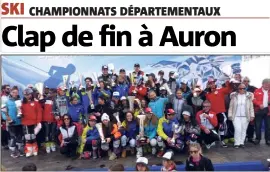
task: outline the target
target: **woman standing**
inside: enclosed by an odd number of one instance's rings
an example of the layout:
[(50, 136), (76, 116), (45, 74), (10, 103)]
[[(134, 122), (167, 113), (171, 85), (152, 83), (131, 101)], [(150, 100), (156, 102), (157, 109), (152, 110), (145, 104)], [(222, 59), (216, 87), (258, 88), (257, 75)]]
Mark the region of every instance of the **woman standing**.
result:
[(18, 91), (16, 88), (12, 88), (10, 94), (10, 96), (6, 102), (1, 102), (4, 104), (2, 105), (6, 107), (6, 112), (2, 111), (2, 115), (4, 120), (8, 122), (8, 130), (10, 137), (10, 144), (9, 148), (11, 151), (11, 157), (16, 158), (23, 155), (23, 151), (22, 146), (23, 145), (22, 140), (23, 133), (22, 130), (21, 119), (17, 116), (18, 112), (18, 108), (16, 106), (16, 101), (22, 102), (21, 101), (18, 95)]
[(246, 91), (246, 87), (243, 83), (238, 86), (238, 90), (237, 92), (233, 92), (230, 97), (231, 98), (229, 110), (228, 115), (229, 119), (232, 120), (234, 126), (235, 132), (234, 137), (235, 141), (234, 146), (235, 148), (244, 147), (244, 142), (246, 137), (246, 133), (249, 122), (254, 120), (255, 115), (254, 114), (253, 100), (254, 96), (253, 93), (249, 92)]
[(190, 155), (188, 159), (186, 161), (186, 171), (214, 171), (214, 168), (212, 163), (210, 159), (207, 158), (202, 155), (201, 147), (199, 143), (193, 143), (189, 145), (189, 151)]
[(59, 129), (62, 136), (62, 138), (60, 141), (60, 152), (68, 157), (76, 158), (76, 153), (78, 145), (78, 134), (76, 126), (74, 125), (70, 116), (66, 114), (66, 115), (63, 116), (63, 124)]
[(25, 151), (26, 157), (33, 156), (31, 155), (37, 156), (38, 154), (38, 147), (37, 143), (36, 136), (41, 128), (41, 124), (40, 123), (42, 119), (42, 109), (41, 105), (38, 101), (34, 100), (33, 91), (32, 89), (28, 88), (24, 90), (24, 96), (21, 109), (22, 111), (22, 123), (24, 127), (25, 141), (26, 142), (25, 147)]

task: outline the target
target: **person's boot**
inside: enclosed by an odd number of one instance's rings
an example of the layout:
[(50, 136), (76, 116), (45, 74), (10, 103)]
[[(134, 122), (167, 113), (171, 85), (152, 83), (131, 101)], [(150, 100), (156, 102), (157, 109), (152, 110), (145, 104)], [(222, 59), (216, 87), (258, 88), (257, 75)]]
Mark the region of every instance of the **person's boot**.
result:
[(26, 157), (29, 157), (33, 155), (33, 149), (32, 144), (28, 143), (25, 144), (25, 149), (24, 149)]
[(113, 151), (109, 157), (110, 162), (111, 161), (117, 159), (117, 156)]
[(56, 146), (54, 142), (50, 142), (50, 147), (52, 152), (55, 152), (56, 150)]
[(16, 147), (10, 147), (11, 152), (11, 156), (12, 158), (16, 158), (19, 157), (19, 153), (16, 149)]
[(136, 155), (137, 159), (143, 156), (143, 149), (144, 148), (141, 147), (137, 148), (137, 154)]
[(36, 156), (38, 155), (38, 146), (36, 141), (33, 145), (32, 143), (33, 155)]
[(152, 147), (152, 155), (156, 155), (157, 151), (156, 147)]
[(17, 143), (18, 149), (18, 151), (21, 157), (25, 155), (24, 150), (23, 143)]
[(97, 151), (98, 150), (93, 150), (93, 159), (97, 159), (98, 158)]
[(50, 153), (51, 149), (50, 147), (50, 143), (48, 142), (45, 143), (46, 151), (48, 153)]
[(123, 149), (122, 152), (121, 156), (122, 158), (126, 158), (126, 149)]
[(110, 157), (112, 153), (111, 150), (108, 150), (108, 156)]
[(132, 147), (131, 150), (131, 155), (134, 155), (135, 153), (135, 148)]

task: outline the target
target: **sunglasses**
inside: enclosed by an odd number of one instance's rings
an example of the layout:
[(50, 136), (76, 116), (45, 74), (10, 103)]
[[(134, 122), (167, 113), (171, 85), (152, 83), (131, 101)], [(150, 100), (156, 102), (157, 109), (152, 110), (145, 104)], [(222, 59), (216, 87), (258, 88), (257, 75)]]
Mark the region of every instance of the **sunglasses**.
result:
[(251, 81), (245, 80), (242, 82), (249, 82)]
[(211, 106), (203, 106), (203, 108), (209, 108)]
[(192, 154), (196, 154), (200, 151), (189, 151), (191, 155)]
[(64, 118), (65, 122), (67, 120), (70, 120), (70, 118)]
[(245, 90), (247, 88), (237, 88), (240, 90)]
[(174, 116), (176, 114), (168, 114), (168, 116)]

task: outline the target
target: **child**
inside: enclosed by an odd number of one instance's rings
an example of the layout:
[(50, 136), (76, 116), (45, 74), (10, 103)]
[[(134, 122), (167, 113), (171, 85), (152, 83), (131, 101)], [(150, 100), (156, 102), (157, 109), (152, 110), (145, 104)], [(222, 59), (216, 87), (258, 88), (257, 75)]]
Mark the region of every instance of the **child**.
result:
[(77, 96), (72, 96), (74, 97), (71, 97), (70, 103), (68, 107), (68, 114), (71, 116), (72, 120), (76, 126), (78, 130), (78, 135), (81, 136), (83, 128), (83, 125), (85, 121), (84, 120), (84, 108), (78, 101), (78, 100)]
[(134, 149), (136, 145), (136, 136), (138, 135), (139, 129), (138, 123), (134, 116), (132, 112), (128, 111), (126, 115), (126, 119), (123, 121), (121, 129), (122, 129), (122, 131), (121, 144), (123, 149), (122, 152), (122, 158), (125, 158), (126, 156), (126, 150), (127, 142), (131, 149), (131, 154), (134, 154), (135, 150)]
[(136, 164), (136, 171), (140, 171), (141, 172), (146, 171), (150, 171), (148, 167), (148, 159), (144, 157), (141, 157), (137, 159)]
[(50, 91), (46, 98), (45, 102), (43, 107), (44, 107), (43, 113), (43, 117), (42, 119), (45, 132), (45, 140), (46, 152), (48, 153), (57, 151), (56, 150), (55, 140), (56, 136), (56, 128), (57, 126), (55, 118), (53, 112), (53, 102), (52, 91)]
[(41, 129), (41, 125), (40, 123), (42, 119), (42, 109), (41, 105), (39, 101), (34, 100), (33, 91), (32, 89), (28, 88), (24, 90), (24, 96), (21, 109), (23, 114), (22, 119), (21, 121), (24, 127), (25, 141), (26, 142), (25, 147), (25, 151), (26, 157), (29, 157), (33, 155), (36, 156), (38, 155), (38, 147), (36, 137), (37, 133), (38, 133), (36, 129)]
[(186, 161), (186, 171), (214, 171), (214, 168), (212, 163), (211, 160), (203, 156), (202, 153), (201, 147), (199, 143), (193, 143), (189, 145), (189, 151), (190, 155), (188, 159)]
[(171, 171), (176, 171), (176, 165), (172, 159), (173, 155), (173, 152), (171, 151), (166, 152), (163, 156), (163, 160), (162, 164), (163, 162), (163, 168), (162, 166), (161, 171), (168, 171), (166, 172)]
[[(104, 151), (108, 152), (109, 158), (109, 160), (113, 160), (117, 158), (117, 157), (120, 153), (120, 142), (121, 134), (118, 130), (118, 128), (117, 124), (112, 124), (114, 123), (110, 122), (110, 116), (105, 113), (104, 113), (101, 118), (102, 123), (102, 127), (104, 139), (106, 142), (107, 143), (102, 143), (101, 148)], [(113, 149), (113, 153), (112, 151)]]
[(92, 149), (92, 155), (93, 159), (99, 158), (97, 153), (100, 142), (100, 137), (97, 129), (95, 125), (96, 125), (97, 118), (93, 115), (90, 115), (89, 117), (87, 126), (84, 128), (82, 136), (82, 143), (80, 147), (79, 153), (81, 154), (81, 158), (85, 158), (86, 159), (90, 158), (91, 154), (90, 150), (91, 151)]
[(144, 122), (144, 133), (147, 138), (147, 142), (146, 145), (139, 142), (137, 142), (137, 158), (143, 156), (143, 146), (147, 146), (149, 145), (151, 147), (150, 152), (152, 152), (152, 155), (155, 155), (157, 151), (156, 146), (157, 148), (157, 138), (156, 140), (157, 132), (158, 118), (154, 115), (151, 109), (151, 108), (147, 107), (149, 108), (145, 108), (146, 118)]

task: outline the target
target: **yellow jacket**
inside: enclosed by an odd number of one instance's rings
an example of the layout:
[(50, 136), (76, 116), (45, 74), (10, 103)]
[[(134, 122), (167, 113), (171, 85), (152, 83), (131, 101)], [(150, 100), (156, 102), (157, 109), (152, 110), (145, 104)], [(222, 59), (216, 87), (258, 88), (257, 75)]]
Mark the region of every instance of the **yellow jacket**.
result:
[(161, 139), (167, 140), (168, 136), (164, 133), (163, 128), (163, 124), (164, 122), (168, 123), (169, 122), (166, 118), (165, 120), (165, 116), (163, 116), (163, 117), (159, 119), (157, 130), (158, 135), (161, 137), (163, 138)]
[(82, 142), (86, 139), (87, 136), (87, 133), (88, 131), (94, 129), (88, 125), (84, 128), (81, 138), (81, 142), (78, 152), (81, 154), (82, 153), (84, 149), (85, 143)]

